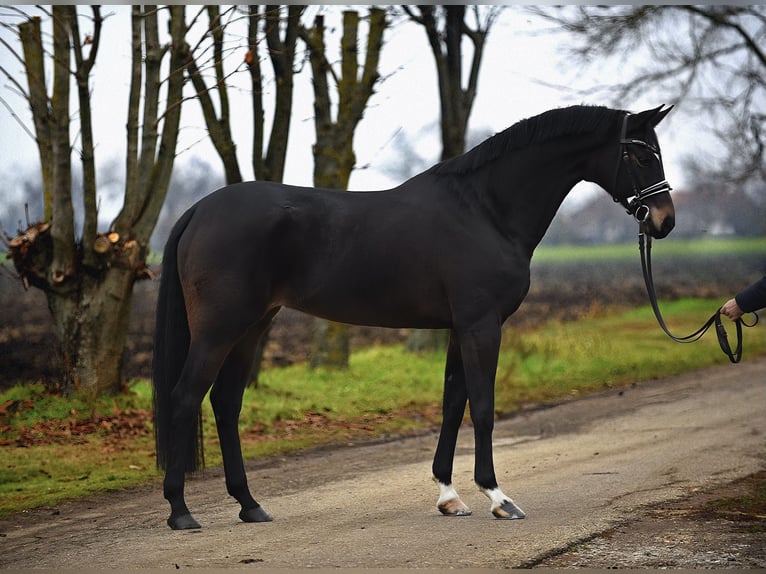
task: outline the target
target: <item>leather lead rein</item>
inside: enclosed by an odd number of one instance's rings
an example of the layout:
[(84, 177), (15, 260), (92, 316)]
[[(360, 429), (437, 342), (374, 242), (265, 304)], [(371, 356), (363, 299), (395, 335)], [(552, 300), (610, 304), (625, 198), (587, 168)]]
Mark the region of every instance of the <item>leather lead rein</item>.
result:
[(733, 364), (740, 362), (742, 355), (742, 326), (751, 327), (755, 326), (759, 320), (758, 313), (752, 313), (756, 319), (751, 324), (744, 322), (741, 318), (734, 321), (736, 327), (737, 343), (734, 352), (730, 347), (727, 333), (722, 322), (720, 308), (697, 330), (689, 335), (682, 337), (677, 337), (670, 332), (660, 312), (654, 287), (651, 262), (651, 237), (641, 232), (639, 236), (639, 248), (641, 256), (642, 271), (652, 309), (660, 326), (667, 335), (673, 340), (680, 343), (690, 343), (698, 341), (709, 329), (713, 325), (715, 325), (719, 346)]

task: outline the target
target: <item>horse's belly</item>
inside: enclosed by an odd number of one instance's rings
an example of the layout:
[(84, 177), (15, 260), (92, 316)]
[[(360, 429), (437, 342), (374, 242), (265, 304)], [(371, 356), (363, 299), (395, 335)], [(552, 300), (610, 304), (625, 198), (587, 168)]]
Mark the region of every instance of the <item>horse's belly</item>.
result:
[(317, 317), (342, 323), (367, 326), (393, 328), (440, 329), (451, 328), (451, 321), (444, 317), (434, 317), (391, 309), (385, 309), (383, 313), (370, 309), (358, 309), (351, 306), (341, 310), (318, 308), (307, 308), (303, 306), (291, 305), (286, 307), (301, 311)]
[(437, 282), (400, 275), (385, 276), (380, 270), (366, 272), (350, 273), (340, 277), (334, 277), (326, 272), (307, 283), (295, 282), (283, 292), (282, 305), (323, 318), (344, 323), (395, 328), (447, 328), (451, 326), (451, 318), (448, 301)]

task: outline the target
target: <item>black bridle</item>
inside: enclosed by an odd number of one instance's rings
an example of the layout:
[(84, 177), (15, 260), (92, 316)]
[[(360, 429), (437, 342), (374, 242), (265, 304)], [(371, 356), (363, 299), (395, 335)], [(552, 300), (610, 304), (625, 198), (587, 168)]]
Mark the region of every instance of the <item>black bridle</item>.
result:
[(659, 148), (641, 140), (627, 138), (627, 129), (629, 113), (624, 113), (619, 142), (619, 155), (614, 180), (614, 189), (616, 190), (621, 164), (625, 167), (632, 186), (632, 194), (622, 199), (614, 197), (614, 201), (622, 204), (626, 209), (628, 214), (632, 215), (639, 223), (645, 223), (650, 214), (649, 208), (644, 204), (644, 200), (652, 196), (671, 191), (672, 189), (665, 178), (644, 188), (640, 188), (632, 168), (628, 151), (628, 146), (642, 146), (651, 151), (662, 165), (661, 152)]
[[(670, 332), (660, 312), (653, 281), (651, 261), (651, 236), (645, 234), (640, 226), (639, 237), (639, 249), (641, 257), (642, 270), (650, 302), (655, 316), (662, 330), (673, 340), (680, 343), (690, 343), (698, 341), (714, 324), (720, 348), (733, 364), (740, 362), (742, 354), (742, 326), (753, 327), (758, 323), (759, 318), (757, 313), (753, 313), (755, 320), (751, 323), (746, 323), (740, 318), (735, 320), (737, 343), (733, 352), (730, 346), (727, 334), (721, 319), (721, 311), (720, 307), (697, 331), (683, 337), (677, 337)], [(620, 168), (624, 166), (630, 179), (632, 187), (632, 194), (622, 199), (614, 198), (614, 202), (620, 202), (633, 217), (642, 225), (646, 222), (650, 214), (650, 209), (644, 204), (644, 200), (654, 195), (672, 191), (669, 183), (664, 179), (646, 187), (640, 188), (631, 166), (628, 146), (635, 145), (642, 146), (650, 150), (661, 164), (662, 160), (659, 148), (640, 140), (627, 138), (627, 126), (629, 114), (625, 113), (622, 123), (619, 144), (619, 156), (614, 178), (616, 191)]]

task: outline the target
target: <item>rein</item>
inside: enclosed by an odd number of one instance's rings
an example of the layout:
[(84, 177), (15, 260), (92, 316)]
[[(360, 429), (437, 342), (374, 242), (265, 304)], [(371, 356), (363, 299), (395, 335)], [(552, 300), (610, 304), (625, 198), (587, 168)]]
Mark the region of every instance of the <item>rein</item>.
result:
[(673, 340), (680, 343), (690, 343), (698, 341), (708, 331), (711, 326), (715, 325), (719, 346), (732, 363), (739, 363), (742, 356), (742, 326), (751, 327), (755, 326), (759, 320), (757, 313), (752, 313), (756, 319), (750, 324), (745, 322), (740, 318), (734, 321), (736, 326), (737, 342), (734, 352), (729, 345), (728, 336), (721, 319), (721, 311), (720, 307), (699, 329), (689, 335), (682, 337), (678, 337), (672, 334), (666, 325), (659, 309), (653, 280), (651, 262), (651, 237), (641, 232), (639, 236), (639, 246), (643, 275), (652, 309), (660, 326), (667, 335)]

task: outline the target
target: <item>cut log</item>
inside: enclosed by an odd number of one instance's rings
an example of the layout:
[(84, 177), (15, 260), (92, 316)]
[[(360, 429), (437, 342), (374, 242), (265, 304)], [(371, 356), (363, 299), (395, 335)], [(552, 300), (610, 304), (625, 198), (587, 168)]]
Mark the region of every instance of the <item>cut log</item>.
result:
[(31, 243), (35, 242), (40, 233), (37, 227), (30, 227), (25, 233), (23, 237), (27, 242)]
[(107, 234), (108, 241), (112, 244), (116, 244), (120, 239), (120, 237), (119, 233), (115, 232), (111, 232)]
[(103, 254), (107, 253), (111, 248), (111, 244), (108, 238), (103, 235), (99, 235), (96, 239), (94, 243), (93, 248), (96, 253)]

